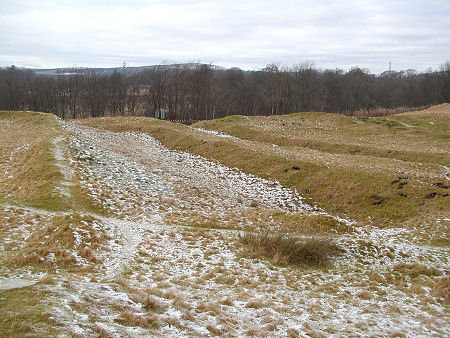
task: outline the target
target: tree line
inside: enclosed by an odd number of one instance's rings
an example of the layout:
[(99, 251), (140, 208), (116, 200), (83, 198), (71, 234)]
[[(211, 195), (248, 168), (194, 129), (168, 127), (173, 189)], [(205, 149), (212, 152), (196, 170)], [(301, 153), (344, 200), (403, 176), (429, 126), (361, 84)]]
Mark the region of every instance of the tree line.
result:
[(362, 110), (368, 110), (377, 108), (416, 107), (450, 102), (450, 60), (437, 71), (419, 73), (414, 70), (398, 71), (387, 71), (379, 75), (374, 75), (363, 69), (356, 67), (346, 72), (340, 69), (329, 70), (319, 70), (309, 61), (289, 67), (281, 67), (272, 63), (258, 71), (244, 71), (238, 68), (222, 69), (206, 64), (183, 64), (175, 65), (161, 64), (134, 74), (125, 67), (108, 75), (98, 73), (93, 69), (71, 69), (55, 76), (44, 76), (36, 74), (32, 71), (15, 67), (0, 68), (0, 110), (30, 110), (52, 113), (64, 119), (74, 118), (125, 115), (154, 116), (171, 120), (199, 120), (216, 118), (235, 114), (246, 115), (274, 115), (305, 111), (320, 111), (349, 114)]

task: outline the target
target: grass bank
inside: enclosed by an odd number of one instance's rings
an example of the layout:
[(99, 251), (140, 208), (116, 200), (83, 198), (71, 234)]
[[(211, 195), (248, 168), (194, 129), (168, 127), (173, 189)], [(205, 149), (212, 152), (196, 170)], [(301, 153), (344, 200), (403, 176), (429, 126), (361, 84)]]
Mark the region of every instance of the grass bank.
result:
[(450, 145), (449, 130), (449, 105), (441, 105), (424, 111), (396, 115), (391, 117), (355, 118), (333, 114), (317, 113), (300, 113), (282, 116), (260, 117), (233, 116), (216, 120), (200, 122), (192, 126), (234, 136), (239, 139), (229, 138), (182, 125), (148, 118), (126, 117), (88, 119), (77, 122), (84, 125), (101, 128), (117, 132), (136, 131), (148, 133), (169, 148), (191, 152), (262, 177), (279, 180), (283, 184), (297, 190), (315, 204), (329, 212), (348, 217), (366, 224), (370, 222), (379, 226), (406, 225), (414, 226), (422, 222), (429, 222), (447, 215), (448, 189), (444, 166), (450, 162), (448, 151)]

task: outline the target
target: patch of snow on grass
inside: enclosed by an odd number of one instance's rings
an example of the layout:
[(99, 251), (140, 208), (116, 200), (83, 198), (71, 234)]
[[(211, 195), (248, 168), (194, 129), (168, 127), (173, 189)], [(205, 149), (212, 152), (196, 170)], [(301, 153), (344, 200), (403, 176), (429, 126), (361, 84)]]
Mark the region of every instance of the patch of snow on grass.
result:
[(209, 130), (201, 128), (195, 128), (193, 129), (198, 130), (205, 133), (216, 136), (223, 138), (239, 140), (239, 138), (220, 132), (212, 130)]

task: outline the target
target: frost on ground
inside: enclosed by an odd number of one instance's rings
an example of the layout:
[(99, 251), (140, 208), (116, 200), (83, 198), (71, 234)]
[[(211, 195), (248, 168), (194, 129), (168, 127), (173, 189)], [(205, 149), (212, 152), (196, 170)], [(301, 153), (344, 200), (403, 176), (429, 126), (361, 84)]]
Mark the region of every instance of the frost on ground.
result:
[[(61, 122), (69, 134), (67, 152), (58, 147), (56, 153), (60, 169), (70, 168), (72, 174), (64, 179), (64, 188), (72, 187), (65, 181), (74, 180), (99, 212), (51, 212), (10, 205), (0, 205), (1, 230), (4, 235), (1, 246), (8, 253), (20, 252), (29, 263), (20, 268), (2, 264), (0, 286), (14, 279), (37, 281), (32, 287), (52, 294), (46, 300), (50, 308), (52, 325), (68, 335), (93, 336), (138, 336), (142, 335), (181, 336), (263, 336), (344, 335), (383, 336), (392, 335), (423, 336), (449, 336), (448, 297), (448, 248), (424, 245), (423, 239), (431, 233), (397, 228), (378, 229), (373, 227), (357, 228), (347, 221), (348, 232), (332, 235), (344, 252), (330, 267), (319, 269), (277, 266), (266, 260), (244, 258), (236, 241), (239, 231), (277, 229), (277, 224), (264, 214), (268, 211), (290, 214), (327, 215), (307, 205), (297, 193), (280, 185), (186, 153), (168, 150), (148, 135), (137, 133), (114, 133)], [(42, 254), (37, 262), (32, 260), (35, 243), (51, 246), (55, 242), (62, 244)], [(62, 218), (68, 226), (63, 230), (71, 235), (62, 241), (59, 222)], [(444, 219), (422, 227), (448, 227), (448, 220)]]
[(203, 128), (193, 128), (196, 130), (209, 134), (220, 137), (230, 139), (238, 140), (239, 139), (235, 137), (227, 134), (212, 130), (208, 130)]

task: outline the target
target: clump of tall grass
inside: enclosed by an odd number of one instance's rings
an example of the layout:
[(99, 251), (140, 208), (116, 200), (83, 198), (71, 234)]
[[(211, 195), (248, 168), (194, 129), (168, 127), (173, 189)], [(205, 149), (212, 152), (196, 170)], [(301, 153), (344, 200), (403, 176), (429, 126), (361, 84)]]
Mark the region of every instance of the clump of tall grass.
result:
[(448, 305), (450, 304), (450, 276), (445, 276), (447, 277), (439, 278), (435, 283), (435, 284), (432, 289), (432, 295), (436, 297), (445, 304)]
[(249, 233), (239, 234), (238, 242), (245, 246), (244, 254), (253, 258), (260, 257), (264, 257), (270, 259), (274, 264), (286, 266), (287, 265), (294, 265), (312, 267), (322, 267), (328, 265), (332, 257), (338, 256), (343, 251), (334, 243), (330, 239), (308, 238), (299, 239), (291, 234), (283, 233), (278, 233), (266, 232), (264, 233)]

